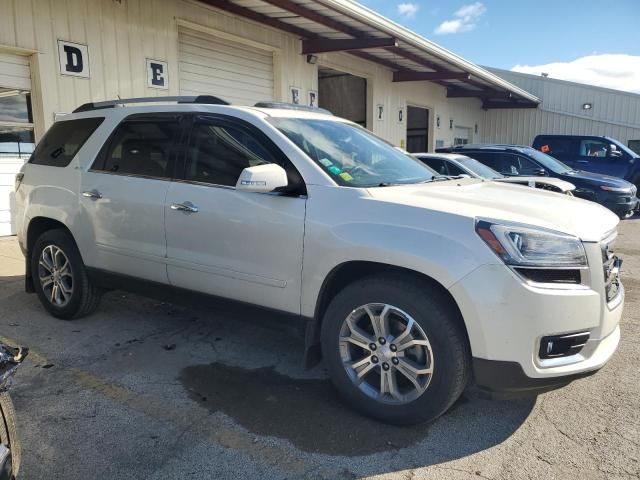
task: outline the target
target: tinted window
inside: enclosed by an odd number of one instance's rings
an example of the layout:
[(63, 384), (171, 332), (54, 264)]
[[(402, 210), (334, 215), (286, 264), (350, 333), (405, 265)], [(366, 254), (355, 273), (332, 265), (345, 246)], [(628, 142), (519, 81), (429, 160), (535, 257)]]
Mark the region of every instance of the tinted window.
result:
[(176, 118), (158, 118), (145, 120), (125, 121), (118, 126), (113, 135), (102, 158), (94, 164), (93, 169), (117, 174), (143, 176), (157, 178), (167, 178), (171, 176), (170, 169), (171, 161), (176, 152), (180, 133), (180, 124)]
[(482, 177), (492, 179), (504, 177), (499, 173), (486, 165), (480, 162), (473, 158), (465, 157), (457, 159), (464, 167)]
[(88, 118), (55, 122), (36, 147), (30, 161), (31, 164), (61, 167), (66, 167), (71, 161), (75, 155), (101, 123), (103, 122), (104, 118)]
[(188, 150), (188, 158), (185, 175), (186, 180), (201, 182), (217, 185), (235, 186), (242, 171), (246, 168), (269, 163), (278, 163), (268, 148), (251, 134), (244, 129), (223, 123), (208, 122), (195, 125), (191, 133)]
[(512, 176), (525, 175), (536, 175), (540, 167), (534, 162), (524, 157), (519, 156), (515, 154), (503, 152), (484, 152), (479, 154), (473, 153), (469, 154), (492, 169), (504, 175)]
[(443, 159), (437, 158), (421, 157), (421, 161), (441, 175), (446, 175), (448, 174), (445, 162)]
[(468, 175), (468, 173), (464, 171), (464, 170), (453, 163), (451, 162), (447, 162), (448, 172), (448, 174), (452, 176), (456, 176), (463, 175), (463, 174)]
[(544, 153), (554, 156), (554, 154), (561, 155), (569, 155), (573, 153), (572, 148), (573, 142), (571, 138), (555, 137), (544, 137), (539, 140), (539, 144), (540, 144), (538, 149)]

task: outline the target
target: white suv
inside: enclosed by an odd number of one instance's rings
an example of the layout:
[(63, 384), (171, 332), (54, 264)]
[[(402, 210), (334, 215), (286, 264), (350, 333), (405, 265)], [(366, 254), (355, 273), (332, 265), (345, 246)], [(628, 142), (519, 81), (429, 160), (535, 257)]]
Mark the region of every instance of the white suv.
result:
[(306, 349), (308, 362), (321, 356), (336, 387), (356, 409), (384, 421), (405, 424), (434, 419), (451, 407), (472, 377), (480, 388), (503, 395), (552, 389), (599, 370), (614, 353), (619, 341), (624, 292), (618, 276), (620, 261), (610, 252), (619, 218), (597, 204), (559, 194), (475, 179), (447, 179), (355, 124), (327, 114), (264, 104), (254, 107), (234, 107), (209, 97), (150, 105), (139, 99), (85, 105), (51, 127), (16, 180), (19, 240), (27, 260), (27, 291), (36, 292), (45, 308), (57, 318), (72, 319), (94, 311), (103, 288), (132, 288), (139, 284), (190, 290), (293, 314), (307, 322)]

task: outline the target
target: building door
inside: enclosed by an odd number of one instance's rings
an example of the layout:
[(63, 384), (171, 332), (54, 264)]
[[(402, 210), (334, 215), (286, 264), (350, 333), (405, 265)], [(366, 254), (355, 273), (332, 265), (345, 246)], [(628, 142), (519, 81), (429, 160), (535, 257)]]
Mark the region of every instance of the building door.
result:
[(318, 84), (319, 106), (330, 111), (336, 116), (350, 120), (366, 128), (367, 124), (367, 81), (365, 78), (353, 75), (328, 68), (322, 67), (318, 69)]
[(0, 53), (0, 236), (11, 235), (15, 234), (14, 222), (12, 216), (12, 207), (14, 200), (14, 188), (15, 176), (34, 150), (34, 136), (30, 94), (31, 86), (29, 57)]
[(407, 143), (406, 148), (409, 153), (420, 153), (429, 151), (429, 140), (428, 136), (429, 126), (429, 110), (422, 108), (411, 106), (407, 106)]
[(186, 28), (179, 28), (179, 78), (181, 95), (214, 95), (237, 105), (252, 105), (261, 101), (272, 101), (274, 97), (274, 69), (272, 52), (220, 39), (214, 36)]

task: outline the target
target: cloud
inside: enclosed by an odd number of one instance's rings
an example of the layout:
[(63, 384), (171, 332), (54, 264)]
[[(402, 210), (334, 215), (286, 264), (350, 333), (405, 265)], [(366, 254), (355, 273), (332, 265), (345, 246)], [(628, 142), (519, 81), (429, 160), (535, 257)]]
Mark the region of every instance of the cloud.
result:
[(434, 31), (435, 34), (443, 35), (444, 34), (452, 34), (470, 31), (476, 27), (478, 19), (486, 12), (486, 8), (482, 2), (476, 2), (475, 3), (464, 5), (453, 14), (455, 18), (442, 22)]
[(623, 54), (601, 54), (585, 56), (568, 62), (558, 62), (535, 66), (523, 65), (515, 65), (511, 71), (539, 75), (546, 72), (552, 78), (582, 83), (631, 92), (640, 93), (640, 56), (635, 56)]
[(419, 9), (419, 5), (415, 3), (399, 3), (397, 7), (398, 14), (406, 18), (414, 18)]

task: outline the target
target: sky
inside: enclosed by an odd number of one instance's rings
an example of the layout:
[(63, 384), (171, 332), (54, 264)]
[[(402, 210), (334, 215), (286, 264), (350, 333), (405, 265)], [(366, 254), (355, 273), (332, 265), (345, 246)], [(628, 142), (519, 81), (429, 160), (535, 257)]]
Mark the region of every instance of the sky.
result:
[(535, 74), (548, 73), (550, 77), (640, 93), (640, 0), (421, 0), (359, 0), (361, 3), (470, 61), (482, 65)]

